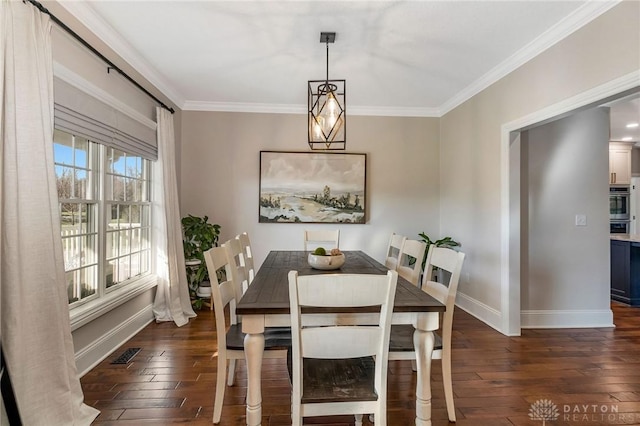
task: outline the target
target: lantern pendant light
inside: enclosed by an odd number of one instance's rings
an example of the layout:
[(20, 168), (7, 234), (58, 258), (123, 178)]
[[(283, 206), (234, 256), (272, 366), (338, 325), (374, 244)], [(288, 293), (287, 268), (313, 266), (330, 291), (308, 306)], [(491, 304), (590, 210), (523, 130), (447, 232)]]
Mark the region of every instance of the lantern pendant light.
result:
[(320, 42), (326, 44), (326, 79), (308, 81), (308, 142), (311, 150), (346, 150), (346, 112), (345, 93), (346, 85), (345, 80), (329, 80), (329, 43), (335, 43), (335, 32), (321, 32)]

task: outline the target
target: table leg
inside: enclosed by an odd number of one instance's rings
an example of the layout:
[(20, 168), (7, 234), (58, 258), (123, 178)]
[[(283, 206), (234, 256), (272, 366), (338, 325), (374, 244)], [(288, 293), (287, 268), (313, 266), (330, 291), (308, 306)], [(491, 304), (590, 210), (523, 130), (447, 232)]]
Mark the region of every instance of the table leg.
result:
[(249, 426), (260, 426), (262, 417), (261, 396), (261, 368), (265, 342), (264, 339), (264, 334), (259, 333), (255, 334), (246, 334), (244, 342), (244, 346), (247, 371), (246, 423)]
[(416, 329), (414, 333), (414, 346), (416, 350), (417, 377), (416, 400), (416, 417), (415, 422), (416, 426), (431, 426), (431, 394), (430, 379), (432, 355), (434, 347), (434, 336), (432, 331), (427, 331)]

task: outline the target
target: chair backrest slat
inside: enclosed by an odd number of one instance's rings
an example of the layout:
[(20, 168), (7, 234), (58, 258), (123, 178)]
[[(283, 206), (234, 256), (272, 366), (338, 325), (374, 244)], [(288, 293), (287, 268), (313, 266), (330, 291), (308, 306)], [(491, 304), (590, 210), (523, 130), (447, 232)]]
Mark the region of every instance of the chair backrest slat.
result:
[[(303, 328), (301, 332), (301, 340), (302, 356), (306, 358), (337, 359), (373, 356), (378, 354), (380, 343), (379, 341), (382, 331), (379, 326), (364, 327), (362, 326), (326, 326), (322, 327)], [(358, 342), (355, 346), (352, 342)]]
[(227, 255), (229, 258), (229, 266), (231, 269), (231, 279), (239, 285), (238, 301), (244, 292), (248, 289), (249, 284), (247, 271), (244, 265), (243, 255), (244, 251), (239, 239), (234, 238), (227, 241), (222, 245), (227, 251)]
[[(446, 289), (447, 297), (453, 296), (453, 300), (441, 301), (446, 304), (455, 302), (455, 294), (456, 296), (462, 265), (464, 260), (465, 254), (448, 248), (437, 247), (432, 245), (427, 256), (422, 286), (423, 290), (431, 294), (429, 289), (439, 289), (434, 291), (433, 297), (436, 297)], [(432, 280), (435, 267), (450, 273), (448, 283), (438, 283)]]
[(253, 280), (255, 276), (255, 271), (254, 267), (253, 254), (248, 234), (246, 232), (240, 234), (236, 237), (240, 242), (241, 246), (243, 250), (242, 262), (242, 266), (244, 266), (248, 280), (249, 286)]
[(339, 248), (339, 237), (340, 233), (339, 230), (304, 230), (304, 251), (312, 251), (319, 247), (324, 247), (327, 251), (335, 248)]
[[(443, 318), (443, 329), (446, 334), (450, 334), (458, 285), (465, 254), (449, 248), (436, 247), (432, 245), (427, 256), (422, 284), (422, 290), (431, 295), (445, 305), (446, 309)], [(447, 283), (442, 283), (432, 280), (435, 268), (438, 268), (449, 273), (449, 278)]]
[[(214, 247), (204, 252), (204, 256), (210, 278), (211, 286), (211, 296), (216, 323), (216, 330), (219, 347), (226, 347), (226, 330), (229, 324), (236, 324), (235, 306), (237, 295), (237, 286), (231, 278), (230, 274), (229, 261), (225, 247)], [(226, 280), (218, 280), (218, 270), (225, 270)], [(228, 323), (225, 317), (225, 309), (228, 304), (230, 307), (230, 321)]]
[[(399, 275), (409, 281), (415, 286), (418, 286), (420, 279), (420, 275), (422, 267), (422, 263), (426, 249), (426, 243), (422, 241), (405, 239), (401, 250), (396, 269)], [(409, 257), (414, 259), (410, 261)]]
[[(378, 306), (382, 304), (387, 296), (387, 289), (384, 284), (386, 276), (359, 274), (324, 274), (320, 275), (307, 275), (298, 277), (298, 302), (300, 306), (329, 307), (351, 307)], [(359, 293), (353, 294), (359, 289), (367, 289)], [(317, 290), (321, 284), (322, 291)]]
[(406, 237), (398, 234), (392, 233), (387, 249), (385, 264), (386, 267), (391, 270), (396, 270), (398, 264), (401, 251)]

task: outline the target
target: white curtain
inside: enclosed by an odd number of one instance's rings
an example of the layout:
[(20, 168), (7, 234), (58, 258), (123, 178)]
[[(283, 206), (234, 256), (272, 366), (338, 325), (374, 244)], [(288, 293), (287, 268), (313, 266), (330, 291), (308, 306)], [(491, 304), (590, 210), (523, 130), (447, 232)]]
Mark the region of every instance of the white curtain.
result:
[(53, 75), (49, 16), (41, 13), (31, 5), (19, 1), (1, 0), (0, 13), (0, 75), (2, 82), (0, 88), (1, 182), (0, 235), (1, 239), (0, 284), (0, 334), (23, 425), (89, 425), (99, 412), (83, 403), (83, 394), (76, 369), (71, 331), (63, 260), (52, 144), (53, 124)]
[(158, 278), (157, 291), (153, 309), (156, 321), (174, 321), (178, 327), (187, 324), (189, 319), (196, 316), (191, 305), (188, 286), (182, 242), (182, 233), (177, 186), (177, 176), (175, 164), (175, 143), (173, 117), (171, 113), (165, 109), (157, 107), (158, 148), (158, 159), (153, 168), (153, 198), (154, 236), (157, 253), (156, 264), (156, 271)]

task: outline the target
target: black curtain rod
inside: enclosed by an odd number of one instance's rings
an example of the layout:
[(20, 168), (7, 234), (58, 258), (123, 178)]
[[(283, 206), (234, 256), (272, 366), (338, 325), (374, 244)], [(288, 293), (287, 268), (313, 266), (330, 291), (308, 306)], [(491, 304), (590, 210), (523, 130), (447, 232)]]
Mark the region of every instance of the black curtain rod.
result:
[(61, 21), (40, 3), (34, 0), (22, 0), (28, 2), (35, 6), (43, 13), (49, 15), (54, 22), (71, 35), (84, 46), (108, 65), (107, 71), (108, 73), (112, 69), (116, 71), (136, 87), (154, 100), (163, 108), (169, 111), (173, 114), (175, 111), (173, 108), (169, 107), (142, 86), (112, 62), (103, 55), (76, 33)]

